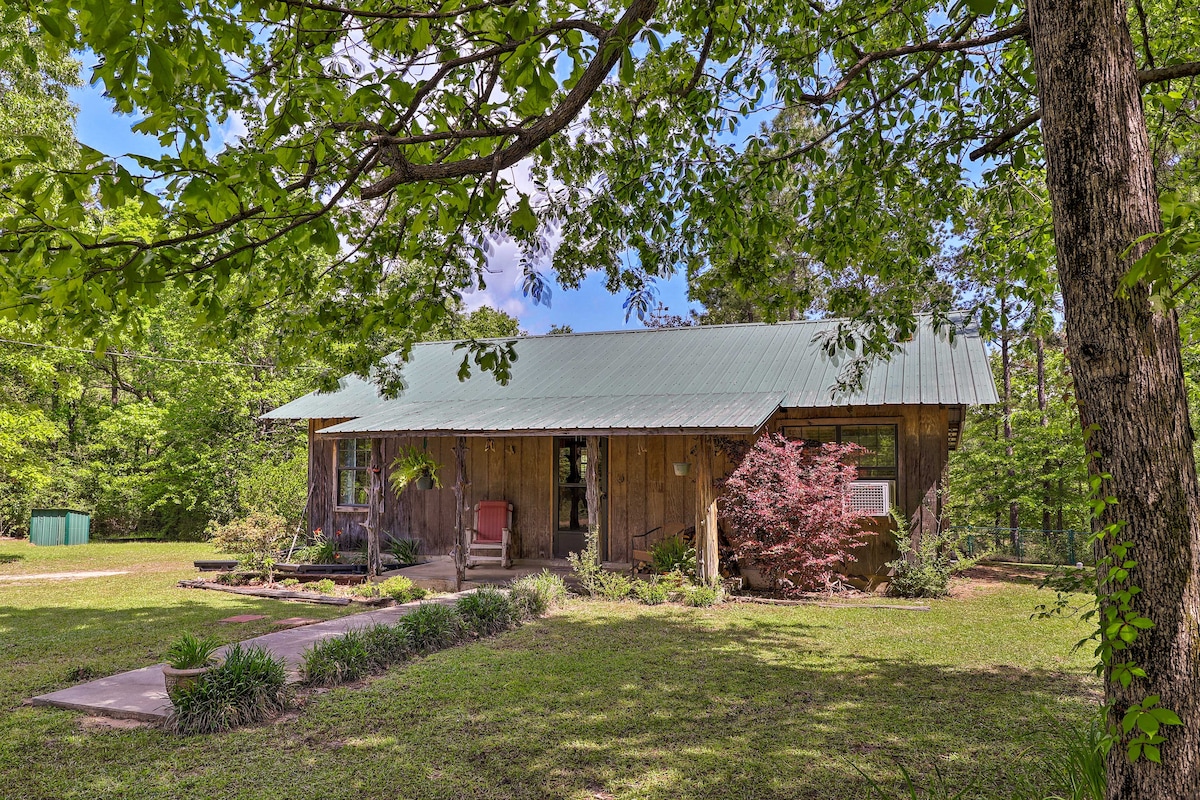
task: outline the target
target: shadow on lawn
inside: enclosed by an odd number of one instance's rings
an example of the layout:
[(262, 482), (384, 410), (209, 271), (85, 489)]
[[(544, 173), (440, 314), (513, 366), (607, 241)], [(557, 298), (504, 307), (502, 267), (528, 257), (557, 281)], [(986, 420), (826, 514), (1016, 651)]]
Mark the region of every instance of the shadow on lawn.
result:
[[(740, 624), (722, 630), (700, 627), (683, 613), (660, 616), (615, 617), (593, 624), (585, 639), (563, 628), (573, 623), (561, 617), (485, 648), (441, 656), (361, 692), (338, 693), (308, 713), (300, 753), (335, 740), (340, 746), (320, 757), (340, 763), (330, 773), (353, 768), (359, 777), (380, 769), (380, 792), (400, 784), (411, 797), (463, 796), (570, 797), (839, 798), (865, 796), (867, 787), (854, 765), (885, 783), (898, 778), (897, 762), (917, 775), (932, 775), (936, 765), (953, 785), (964, 786), (986, 775), (989, 791), (1009, 787), (1021, 769), (1019, 754), (1031, 746), (1052, 713), (1070, 718), (1086, 706), (1079, 676), (1017, 668), (961, 669), (865, 655), (831, 657), (823, 651), (819, 630), (803, 624)], [(389, 785), (398, 768), (410, 770), (408, 781)]]
[(554, 616), (488, 643), (448, 650), (396, 670), (364, 687), (341, 689), (311, 699), (297, 722), (185, 740), (154, 732), (54, 737), (54, 754), (15, 774), (27, 796), (49, 796), (53, 787), (71, 785), (82, 794), (102, 786), (114, 796), (136, 789), (139, 797), (174, 797), (185, 787), (198, 797), (236, 785), (239, 796), (274, 796), (285, 787), (290, 798), (688, 798), (824, 800), (866, 796), (867, 785), (855, 765), (885, 784), (898, 780), (898, 762), (920, 777), (939, 769), (953, 787), (986, 780), (982, 797), (1006, 797), (1049, 716), (1082, 717), (1089, 703), (1080, 675), (1009, 667), (960, 669), (868, 654), (832, 655), (820, 625), (787, 617), (716, 612), (704, 623), (692, 611), (669, 609), (657, 613)]
[(8, 564), (18, 562), (24, 560), (26, 556), (19, 554), (0, 554), (0, 565)]

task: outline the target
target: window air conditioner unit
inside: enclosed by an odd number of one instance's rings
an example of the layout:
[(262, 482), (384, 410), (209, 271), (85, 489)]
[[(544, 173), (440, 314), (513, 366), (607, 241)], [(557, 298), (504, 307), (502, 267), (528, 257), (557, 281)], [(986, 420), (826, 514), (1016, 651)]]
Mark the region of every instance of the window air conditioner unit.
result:
[(888, 517), (892, 506), (892, 490), (890, 481), (882, 480), (861, 480), (852, 482), (849, 487), (848, 500), (849, 510), (875, 517)]

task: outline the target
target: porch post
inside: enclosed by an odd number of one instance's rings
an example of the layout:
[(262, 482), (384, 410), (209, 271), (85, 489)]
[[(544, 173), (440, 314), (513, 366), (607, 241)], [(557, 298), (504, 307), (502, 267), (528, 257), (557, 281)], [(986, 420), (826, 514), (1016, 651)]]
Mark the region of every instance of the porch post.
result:
[(697, 579), (704, 584), (713, 584), (719, 579), (718, 548), (718, 530), (713, 455), (713, 440), (711, 436), (701, 435), (696, 450), (697, 469), (696, 474), (695, 544), (697, 563)]
[(600, 497), (599, 478), (600, 440), (598, 436), (586, 436), (587, 460), (585, 478), (585, 485), (589, 535), (596, 537), (598, 552), (598, 557), (601, 563), (604, 559), (604, 552), (599, 552), (600, 541), (602, 505)]
[(452, 552), (455, 566), (455, 591), (461, 591), (466, 575), (467, 552), (469, 545), (467, 538), (468, 531), (465, 516), (464, 502), (466, 478), (465, 471), (465, 437), (458, 436), (454, 450), (455, 460), (455, 482), (454, 486), (455, 504), (455, 545)]
[(384, 496), (382, 467), (383, 463), (382, 446), (382, 438), (372, 438), (369, 464), (368, 505), (366, 526), (366, 540), (367, 570), (368, 577), (377, 577), (381, 568), (380, 545), (380, 537), (383, 513)]

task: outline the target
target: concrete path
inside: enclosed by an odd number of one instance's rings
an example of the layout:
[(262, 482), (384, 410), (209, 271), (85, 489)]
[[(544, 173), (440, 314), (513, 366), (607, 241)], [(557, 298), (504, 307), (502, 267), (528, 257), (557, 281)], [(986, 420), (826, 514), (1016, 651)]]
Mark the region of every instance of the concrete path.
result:
[(105, 577), (128, 574), (128, 571), (92, 571), (26, 574), (0, 575), (0, 581), (48, 580), (53, 579), (58, 580), (81, 579)]
[[(120, 718), (154, 721), (164, 720), (172, 710), (166, 690), (160, 663), (32, 698), (33, 705), (52, 706)], [(314, 642), (337, 636), (351, 629), (382, 623), (392, 624), (424, 602), (452, 604), (467, 591), (348, 616), (262, 635), (242, 642), (246, 646), (258, 645), (283, 658), (287, 664), (290, 682), (298, 682), (303, 653)], [(217, 651), (223, 654), (227, 647)]]

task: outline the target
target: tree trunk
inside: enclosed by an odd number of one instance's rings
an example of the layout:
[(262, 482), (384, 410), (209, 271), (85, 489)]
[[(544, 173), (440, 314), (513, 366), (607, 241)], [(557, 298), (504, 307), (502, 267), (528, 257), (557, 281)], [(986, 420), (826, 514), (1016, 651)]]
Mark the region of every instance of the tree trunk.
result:
[(696, 480), (695, 541), (697, 579), (703, 584), (712, 585), (719, 581), (717, 505), (716, 501), (714, 467), (714, 445), (712, 436), (704, 435), (698, 437), (696, 456), (697, 468)]
[[(1160, 694), (1162, 705), (1177, 712), (1185, 724), (1163, 728), (1162, 764), (1128, 761), (1123, 746), (1112, 747), (1108, 762), (1108, 797), (1114, 800), (1192, 800), (1200, 795), (1200, 503), (1175, 312), (1156, 309), (1144, 284), (1120, 293), (1120, 281), (1148, 242), (1123, 255), (1135, 239), (1161, 230), (1153, 168), (1124, 2), (1117, 0), (1030, 0), (1028, 6), (1047, 161), (1047, 181), (1053, 212), (1058, 269), (1077, 395), (1084, 427), (1095, 426), (1088, 449), (1102, 454), (1089, 465), (1093, 475), (1111, 474), (1103, 489), (1119, 502), (1106, 510), (1098, 523), (1126, 522), (1118, 539), (1133, 542), (1131, 583), (1143, 589), (1133, 600), (1135, 610), (1153, 620), (1155, 627), (1140, 634), (1126, 656), (1148, 673), (1124, 689), (1106, 674), (1106, 698), (1111, 703), (1110, 721), (1117, 722), (1132, 703)], [(1101, 541), (1102, 556), (1113, 542)]]
[[(1037, 401), (1040, 414), (1040, 420), (1039, 424), (1043, 431), (1041, 439), (1044, 448), (1048, 445), (1045, 430), (1049, 426), (1046, 384), (1045, 359), (1045, 341), (1043, 335), (1039, 332), (1036, 337), (1036, 363)], [(1048, 531), (1051, 527), (1051, 500), (1052, 494), (1049, 476), (1053, 468), (1048, 458), (1044, 458), (1042, 467), (1043, 477), (1042, 486), (1043, 490), (1042, 509), (1042, 529)], [(1040, 310), (1035, 311), (1035, 319), (1040, 325), (1041, 315)]]
[(455, 545), (452, 551), (455, 569), (455, 591), (461, 591), (466, 575), (467, 552), (469, 548), (469, 532), (466, 522), (466, 512), (464, 505), (466, 479), (465, 458), (465, 438), (460, 436), (456, 440), (454, 451), (455, 461), (455, 482), (454, 486), (455, 504)]
[[(1003, 434), (1005, 445), (1007, 488), (1009, 494), (1008, 519), (1009, 535), (1015, 553), (1019, 553), (1018, 533), (1019, 523), (1019, 506), (1014, 496), (1015, 472), (1013, 465), (1014, 454), (1012, 416), (1012, 363), (1010, 347), (1012, 333), (1009, 316), (1009, 306), (1006, 295), (1000, 298), (1003, 425)], [(1008, 292), (1008, 286), (1001, 286), (999, 291)]]
[(602, 523), (601, 517), (602, 511), (599, 470), (600, 460), (600, 438), (596, 436), (587, 436), (586, 441), (586, 451), (587, 457), (585, 477), (585, 489), (589, 535), (594, 536), (597, 546), (598, 559), (603, 563), (606, 549), (601, 541)]
[(383, 473), (382, 438), (372, 438), (369, 467), (368, 504), (366, 527), (366, 545), (367, 573), (370, 578), (376, 577), (381, 569), (380, 546), (384, 496), (383, 483)]

